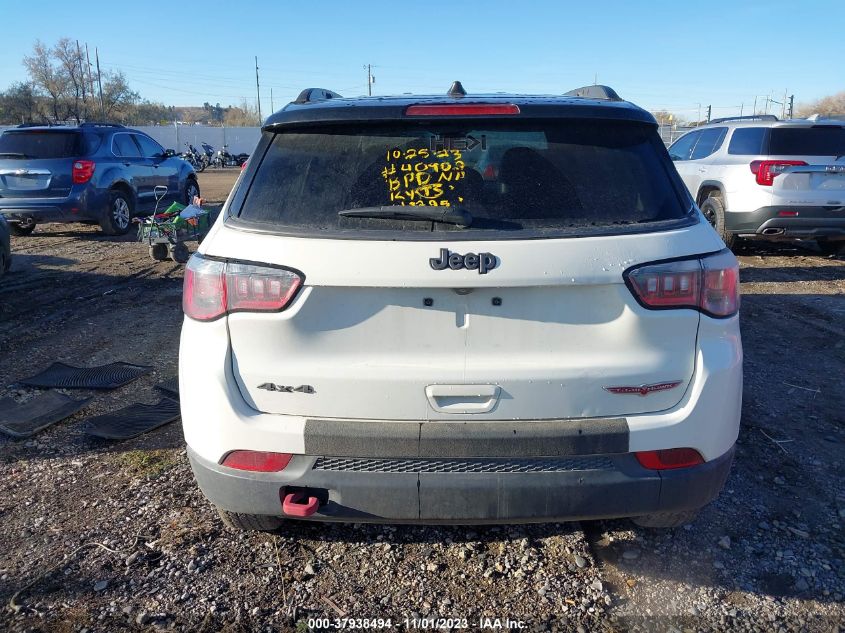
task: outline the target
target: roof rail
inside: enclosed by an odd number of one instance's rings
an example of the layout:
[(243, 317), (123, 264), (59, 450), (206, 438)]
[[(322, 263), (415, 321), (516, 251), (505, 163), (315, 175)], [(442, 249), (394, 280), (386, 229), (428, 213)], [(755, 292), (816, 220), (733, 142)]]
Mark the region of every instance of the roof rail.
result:
[(28, 123), (23, 123), (16, 126), (18, 128), (42, 127), (51, 127), (54, 125), (48, 121), (41, 123), (34, 123), (36, 122)]
[(588, 85), (565, 92), (564, 96), (579, 97), (615, 101), (622, 101), (621, 97), (617, 94), (615, 90), (608, 86), (604, 85)]
[(740, 121), (744, 120), (751, 121), (755, 120), (776, 121), (780, 120), (776, 115), (766, 114), (761, 115), (751, 115), (741, 116), (725, 117), (713, 119), (708, 122), (709, 124), (733, 121)]
[(343, 98), (340, 94), (327, 89), (319, 88), (307, 88), (300, 93), (294, 102), (300, 104), (326, 100), (336, 98)]
[(80, 127), (109, 127), (122, 128), (126, 126), (120, 124), (92, 121), (87, 121), (82, 123)]

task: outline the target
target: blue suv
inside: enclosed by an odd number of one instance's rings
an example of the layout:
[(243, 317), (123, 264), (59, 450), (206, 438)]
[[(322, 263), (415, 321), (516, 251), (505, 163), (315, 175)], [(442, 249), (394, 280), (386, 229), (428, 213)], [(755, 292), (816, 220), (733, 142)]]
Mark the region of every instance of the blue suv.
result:
[(85, 123), (78, 126), (30, 126), (7, 130), (0, 137), (0, 213), (8, 220), (12, 234), (20, 236), (30, 234), (38, 223), (53, 222), (98, 223), (106, 234), (123, 235), (129, 231), (132, 217), (154, 209), (156, 187), (167, 186), (167, 192), (163, 204), (175, 201), (186, 203), (200, 194), (197, 176), (190, 164), (142, 132), (114, 124)]

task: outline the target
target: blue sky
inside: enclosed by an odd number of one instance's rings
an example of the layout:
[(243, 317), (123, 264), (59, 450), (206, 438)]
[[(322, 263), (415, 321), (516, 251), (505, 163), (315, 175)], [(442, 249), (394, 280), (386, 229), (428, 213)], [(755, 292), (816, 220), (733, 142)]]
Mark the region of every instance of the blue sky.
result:
[(346, 96), (366, 93), (366, 63), (374, 65), (374, 94), (445, 92), (452, 79), (460, 79), (470, 92), (503, 91), (557, 93), (598, 80), (615, 88), (624, 97), (652, 110), (669, 109), (691, 119), (696, 117), (698, 105), (713, 105), (713, 116), (738, 113), (742, 103), (747, 114), (756, 96), (761, 104), (768, 95), (781, 102), (784, 93), (795, 94), (798, 104), (845, 89), (845, 1), (816, 1), (804, 8), (794, 1), (628, 2), (543, 2), (486, 0), (482, 2), (438, 1), (353, 3), (332, 1), (293, 3), (206, 0), (189, 4), (148, 0), (143, 3), (40, 1), (36, 12), (28, 2), (3, 2), (3, 36), (0, 42), (0, 89), (26, 77), (21, 61), (37, 37), (50, 44), (67, 36), (98, 47), (103, 68), (123, 70), (132, 86), (146, 98), (172, 105), (199, 105), (206, 101), (227, 105), (255, 99), (254, 55), (259, 58), (263, 115), (270, 111), (270, 87), (277, 110), (305, 87), (328, 87)]

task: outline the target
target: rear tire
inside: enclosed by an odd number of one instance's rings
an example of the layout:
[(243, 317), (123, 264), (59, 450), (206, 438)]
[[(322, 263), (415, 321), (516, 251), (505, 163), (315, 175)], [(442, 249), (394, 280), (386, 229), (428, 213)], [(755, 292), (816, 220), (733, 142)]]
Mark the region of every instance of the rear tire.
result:
[(149, 254), (152, 259), (158, 261), (163, 261), (167, 259), (169, 255), (168, 248), (167, 244), (162, 243), (160, 244), (154, 244), (149, 247)]
[(190, 257), (190, 252), (185, 243), (182, 242), (178, 242), (171, 247), (169, 251), (170, 258), (177, 263), (183, 264), (187, 263)]
[(15, 236), (23, 237), (32, 234), (36, 227), (36, 222), (29, 217), (26, 222), (10, 222), (9, 225), (10, 233)]
[(817, 245), (820, 251), (825, 255), (845, 255), (845, 241), (839, 241), (817, 240)]
[(199, 186), (196, 180), (192, 178), (189, 178), (186, 183), (185, 188), (183, 193), (184, 201), (185, 205), (191, 205), (195, 196), (198, 197), (201, 195)]
[(741, 244), (741, 239), (727, 231), (725, 227), (725, 212), (723, 203), (721, 198), (716, 196), (711, 195), (706, 198), (700, 206), (702, 213), (730, 250), (738, 249)]
[(110, 191), (108, 208), (99, 223), (103, 232), (108, 235), (125, 235), (130, 229), (133, 211), (131, 198), (125, 193), (118, 190)]
[(231, 512), (218, 507), (216, 507), (224, 524), (230, 529), (236, 531), (266, 531), (266, 532), (278, 530), (283, 524), (284, 520), (279, 517), (238, 513)]
[(638, 527), (650, 528), (674, 528), (683, 526), (695, 520), (699, 510), (686, 510), (688, 511), (670, 512), (659, 512), (630, 518)]

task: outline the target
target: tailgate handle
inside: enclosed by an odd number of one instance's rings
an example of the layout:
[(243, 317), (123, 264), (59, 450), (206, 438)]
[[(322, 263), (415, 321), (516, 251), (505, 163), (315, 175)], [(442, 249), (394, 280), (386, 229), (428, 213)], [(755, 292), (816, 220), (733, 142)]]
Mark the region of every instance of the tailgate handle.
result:
[(498, 385), (482, 385), (469, 384), (451, 385), (442, 384), (427, 386), (425, 391), (428, 401), (435, 411), (443, 413), (468, 414), (490, 412), (496, 405), (500, 397), (501, 389)]
[(319, 506), (319, 501), (317, 497), (309, 497), (303, 502), (305, 498), (305, 493), (300, 491), (286, 494), (283, 500), (282, 509), (285, 514), (296, 517), (308, 517), (313, 515), (317, 510)]

